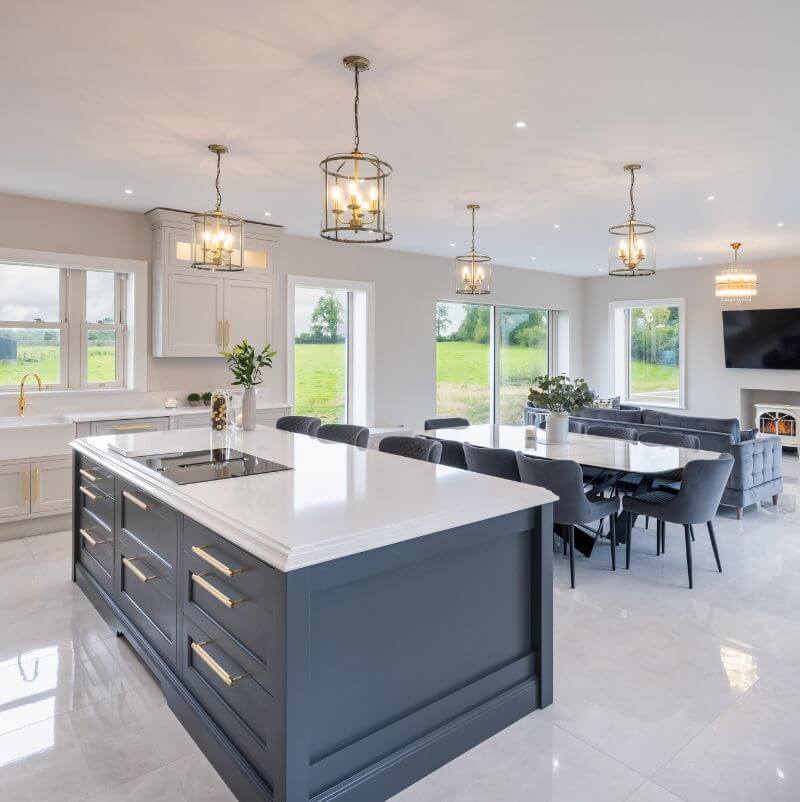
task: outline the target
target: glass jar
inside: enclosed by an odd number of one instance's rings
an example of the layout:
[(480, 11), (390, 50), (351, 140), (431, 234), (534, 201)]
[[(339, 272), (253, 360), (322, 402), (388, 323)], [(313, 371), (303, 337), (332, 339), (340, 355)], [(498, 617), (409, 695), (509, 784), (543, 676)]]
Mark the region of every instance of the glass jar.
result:
[(243, 393), (241, 390), (234, 390), (229, 392), (228, 397), (228, 427), (233, 430), (242, 430), (242, 415)]
[(215, 431), (222, 431), (227, 427), (228, 419), (228, 394), (225, 390), (217, 389), (212, 393), (210, 411), (211, 409), (211, 428)]

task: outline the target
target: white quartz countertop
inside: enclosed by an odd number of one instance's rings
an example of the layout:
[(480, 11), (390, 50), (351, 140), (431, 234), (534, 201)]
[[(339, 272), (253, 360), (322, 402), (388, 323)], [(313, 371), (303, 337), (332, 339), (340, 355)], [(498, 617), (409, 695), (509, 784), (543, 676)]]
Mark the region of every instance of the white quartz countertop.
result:
[[(70, 445), (155, 497), (280, 570), (286, 571), (324, 562), (555, 501), (555, 495), (542, 488), (401, 457), (259, 426), (254, 432), (217, 433), (195, 429), (76, 439)], [(161, 479), (145, 467), (108, 449), (110, 443), (162, 453), (228, 447), (292, 467), (294, 470), (179, 486)]]

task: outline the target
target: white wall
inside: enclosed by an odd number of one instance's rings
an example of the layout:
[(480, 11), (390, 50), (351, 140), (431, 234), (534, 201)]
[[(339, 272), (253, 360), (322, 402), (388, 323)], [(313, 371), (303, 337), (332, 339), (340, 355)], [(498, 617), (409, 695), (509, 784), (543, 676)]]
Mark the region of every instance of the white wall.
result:
[[(273, 344), (279, 353), (261, 391), (270, 401), (283, 402), (286, 398), (286, 275), (291, 274), (375, 282), (375, 422), (416, 427), (435, 412), (435, 365), (434, 312), (436, 300), (464, 300), (453, 293), (451, 259), (407, 253), (378, 246), (357, 246), (286, 235), (280, 248)], [(88, 255), (144, 259), (150, 259), (150, 229), (144, 214), (0, 194), (0, 246)], [(569, 365), (572, 375), (581, 374), (582, 281), (578, 278), (496, 266), (491, 303), (559, 309), (569, 314)], [(149, 358), (148, 389), (153, 392), (172, 390), (200, 391), (228, 384), (228, 376), (221, 359)], [(12, 401), (6, 398), (2, 404), (4, 410)]]
[[(583, 366), (588, 382), (602, 394), (610, 394), (609, 351), (609, 301), (669, 298), (686, 298), (686, 409), (692, 414), (742, 417), (745, 425), (751, 425), (749, 402), (740, 408), (742, 391), (753, 389), (800, 392), (800, 373), (793, 371), (742, 370), (725, 368), (722, 332), (721, 303), (714, 297), (714, 276), (723, 264), (656, 272), (654, 277), (630, 279), (603, 276), (583, 280)], [(752, 308), (800, 307), (800, 259), (789, 258), (762, 262), (742, 261), (758, 273), (759, 295), (748, 305)]]

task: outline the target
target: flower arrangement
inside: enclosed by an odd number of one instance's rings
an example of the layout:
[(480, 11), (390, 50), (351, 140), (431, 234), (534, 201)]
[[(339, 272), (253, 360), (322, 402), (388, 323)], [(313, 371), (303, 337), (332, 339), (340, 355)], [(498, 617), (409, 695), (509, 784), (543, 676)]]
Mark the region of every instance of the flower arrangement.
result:
[(581, 407), (590, 405), (595, 400), (595, 395), (584, 379), (571, 379), (565, 374), (554, 376), (544, 375), (533, 377), (528, 399), (534, 406), (547, 409), (553, 412), (570, 414), (579, 411)]
[(246, 389), (252, 388), (262, 383), (261, 372), (264, 367), (272, 367), (272, 360), (277, 352), (271, 350), (270, 344), (265, 345), (261, 351), (257, 352), (248, 342), (245, 337), (242, 342), (234, 346), (228, 351), (221, 352), (222, 356), (226, 358), (226, 364), (233, 374), (235, 379), (231, 384), (241, 386)]

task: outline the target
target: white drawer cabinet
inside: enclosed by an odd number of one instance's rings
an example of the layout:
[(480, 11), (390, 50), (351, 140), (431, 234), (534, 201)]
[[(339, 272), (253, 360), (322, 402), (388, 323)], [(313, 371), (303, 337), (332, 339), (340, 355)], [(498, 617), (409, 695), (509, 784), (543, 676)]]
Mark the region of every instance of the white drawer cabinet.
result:
[(169, 417), (156, 417), (154, 418), (124, 419), (116, 420), (96, 421), (91, 423), (90, 432), (92, 436), (128, 434), (157, 431), (166, 431), (169, 427)]
[(210, 409), (207, 409), (205, 414), (179, 415), (174, 420), (174, 428), (179, 429), (210, 428)]

